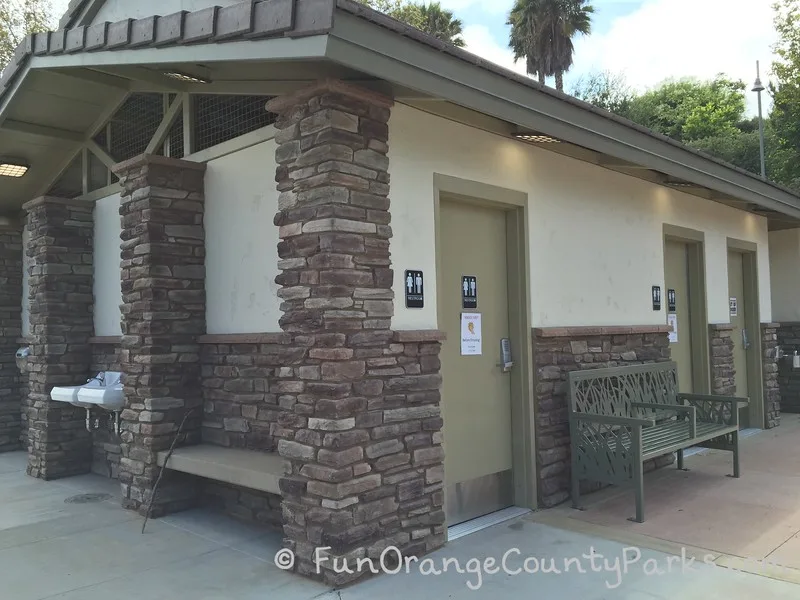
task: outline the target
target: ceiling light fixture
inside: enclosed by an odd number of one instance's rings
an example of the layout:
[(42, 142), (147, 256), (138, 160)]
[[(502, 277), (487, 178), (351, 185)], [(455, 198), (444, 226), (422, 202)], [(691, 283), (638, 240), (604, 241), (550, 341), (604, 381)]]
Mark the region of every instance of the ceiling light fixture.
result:
[(206, 84), (210, 84), (211, 80), (207, 79), (181, 72), (177, 71), (166, 71), (162, 73), (168, 77), (181, 81), (185, 83)]
[(686, 188), (701, 187), (694, 184), (686, 181), (676, 180), (669, 180), (664, 182), (664, 186), (665, 185), (672, 187), (682, 187)]
[(4, 158), (0, 157), (0, 176), (16, 178), (23, 177), (29, 169), (29, 165), (20, 159)]
[(547, 135), (535, 133), (517, 133), (513, 135), (517, 139), (531, 143), (561, 143), (561, 140)]

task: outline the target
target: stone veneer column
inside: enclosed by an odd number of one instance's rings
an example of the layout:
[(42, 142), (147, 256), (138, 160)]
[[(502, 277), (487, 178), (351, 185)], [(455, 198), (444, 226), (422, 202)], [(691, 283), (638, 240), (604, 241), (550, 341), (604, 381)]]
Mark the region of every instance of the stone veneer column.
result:
[[(288, 460), (292, 471), (281, 481), (286, 546), (295, 551), (297, 571), (337, 585), (365, 574), (354, 569), (357, 557), (377, 558), (383, 549), (394, 544), (407, 555), (420, 554), (441, 546), (444, 541), (442, 422), (439, 407), (439, 332), (392, 332), (393, 299), (389, 241), (391, 236), (387, 144), (391, 99), (362, 89), (329, 80), (293, 95), (272, 100), (267, 109), (279, 114), (276, 157), (280, 209), (274, 221), (279, 228), (279, 296), (283, 298), (281, 328), (292, 335), (292, 345), (308, 349), (273, 384), (280, 406), (292, 410), (279, 417), (281, 426), (275, 429), (279, 453)], [(320, 574), (313, 563), (315, 547), (331, 547)], [(332, 558), (346, 556), (354, 573), (334, 573)]]
[[(536, 378), (535, 398), (537, 407), (535, 424), (537, 451), (537, 467), (539, 504), (543, 507), (553, 507), (570, 497), (570, 470), (571, 466), (567, 387), (568, 372), (578, 369), (604, 368), (666, 361), (671, 358), (668, 338), (669, 326), (650, 325), (646, 326), (540, 328), (533, 330), (533, 343)], [(645, 465), (646, 471), (672, 463), (675, 457), (671, 454), (648, 461)], [(598, 490), (603, 485), (583, 483), (582, 491)]]
[(762, 353), (763, 394), (766, 419), (766, 428), (773, 428), (780, 425), (781, 395), (778, 380), (778, 374), (779, 368), (777, 356), (778, 340), (778, 330), (781, 324), (775, 323), (761, 323)]
[(800, 322), (782, 322), (777, 332), (778, 343), (786, 357), (778, 362), (778, 380), (780, 391), (781, 410), (785, 413), (800, 413), (800, 369), (793, 369), (793, 356), (795, 351), (800, 351)]
[(710, 377), (711, 381), (711, 393), (717, 395), (736, 396), (734, 356), (734, 343), (732, 337), (733, 325), (726, 323), (721, 324), (709, 324), (710, 357), (711, 369)]
[(31, 354), (29, 358), (28, 439), (28, 475), (51, 479), (89, 472), (91, 465), (91, 436), (85, 427), (85, 409), (50, 400), (50, 392), (54, 386), (83, 384), (91, 375), (90, 370), (92, 351), (88, 342), (93, 333), (93, 203), (49, 197), (41, 197), (22, 206), (28, 213), (29, 238), (27, 252), (31, 260), (29, 278)]
[(22, 325), (21, 319), (22, 311), (22, 235), (21, 226), (0, 226), (0, 453), (20, 449), (21, 424), (23, 401), (21, 394), (21, 375), (15, 361), (15, 353), (19, 346), (17, 340), (21, 337)]
[[(144, 512), (151, 496), (158, 473), (157, 452), (169, 449), (184, 417), (192, 411), (184, 426), (181, 445), (199, 443), (202, 418), (202, 396), (198, 337), (205, 332), (204, 170), (206, 165), (159, 156), (142, 155), (114, 167), (123, 189), (120, 212), (122, 216), (121, 255), (123, 305), (122, 310), (122, 347), (119, 358), (124, 378), (126, 407), (122, 414), (120, 474), (124, 507)], [(175, 472), (163, 480), (153, 504), (152, 515), (157, 516), (186, 507), (195, 501), (195, 480)]]

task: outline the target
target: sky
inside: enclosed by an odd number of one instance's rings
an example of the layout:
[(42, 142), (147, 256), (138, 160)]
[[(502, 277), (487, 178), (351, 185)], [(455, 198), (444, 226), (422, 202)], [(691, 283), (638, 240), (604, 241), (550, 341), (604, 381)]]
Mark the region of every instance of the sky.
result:
[[(763, 81), (768, 79), (775, 36), (772, 24), (772, 0), (590, 0), (595, 8), (591, 35), (576, 40), (573, 69), (564, 77), (567, 91), (582, 76), (598, 70), (623, 74), (628, 84), (641, 92), (666, 79), (690, 76), (706, 79), (722, 73), (745, 82), (749, 90), (755, 78), (755, 62), (761, 60)], [(508, 46), (508, 28), (505, 23), (514, 0), (440, 0), (443, 6), (453, 11), (464, 22), (464, 35), (468, 50), (498, 64), (524, 74), (524, 63), (515, 64)], [(57, 13), (63, 13), (69, 0), (52, 0)], [(756, 95), (748, 92), (748, 112), (755, 113)]]

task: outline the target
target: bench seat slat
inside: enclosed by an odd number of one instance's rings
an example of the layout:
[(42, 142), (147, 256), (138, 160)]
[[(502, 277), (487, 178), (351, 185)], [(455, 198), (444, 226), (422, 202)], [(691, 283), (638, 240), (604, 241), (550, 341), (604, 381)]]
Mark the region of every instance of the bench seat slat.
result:
[[(690, 424), (685, 421), (676, 421), (655, 426), (651, 428), (647, 428), (642, 431), (642, 456), (644, 460), (655, 457), (686, 447), (690, 441), (696, 444), (733, 431), (736, 429), (730, 426), (712, 423), (697, 423), (697, 435), (693, 439), (690, 435)], [(618, 438), (608, 438), (609, 450), (615, 451)], [(630, 440), (625, 438), (623, 444), (627, 450), (630, 446)]]
[[(199, 445), (176, 448), (170, 458), (166, 468), (251, 489), (280, 495), (279, 482), (284, 473), (283, 458), (277, 454), (260, 452), (249, 450), (201, 444)], [(168, 452), (158, 452), (158, 465), (163, 466)]]

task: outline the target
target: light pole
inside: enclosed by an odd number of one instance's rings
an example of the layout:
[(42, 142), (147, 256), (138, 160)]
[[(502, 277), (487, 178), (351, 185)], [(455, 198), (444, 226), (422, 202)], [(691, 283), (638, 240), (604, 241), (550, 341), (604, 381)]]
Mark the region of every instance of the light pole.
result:
[(760, 151), (760, 160), (761, 174), (762, 178), (766, 178), (765, 159), (764, 130), (762, 112), (762, 105), (761, 94), (765, 89), (760, 79), (759, 61), (757, 61), (757, 76), (752, 91), (757, 92), (758, 98), (758, 113), (759, 129)]

